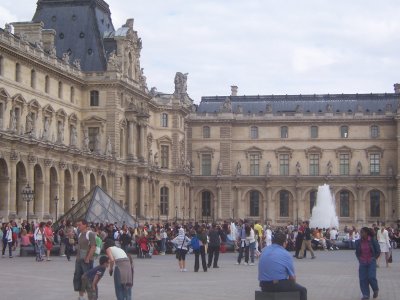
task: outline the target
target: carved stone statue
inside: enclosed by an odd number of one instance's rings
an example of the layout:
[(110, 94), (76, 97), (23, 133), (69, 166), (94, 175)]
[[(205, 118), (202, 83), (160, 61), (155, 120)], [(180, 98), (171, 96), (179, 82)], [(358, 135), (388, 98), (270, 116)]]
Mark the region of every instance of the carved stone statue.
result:
[(188, 73), (182, 74), (184, 73), (178, 72), (177, 72), (175, 76), (174, 82), (175, 84), (175, 94), (186, 94), (187, 92), (187, 79)]
[(238, 161), (236, 167), (236, 175), (241, 175), (241, 165), (240, 161)]
[(267, 176), (271, 175), (271, 169), (272, 167), (270, 162), (269, 160), (266, 166), (266, 174)]
[(331, 104), (327, 104), (326, 107), (326, 112), (330, 113), (331, 112), (333, 111), (333, 108)]
[(56, 48), (54, 45), (49, 51), (49, 53), (50, 57), (55, 58), (56, 58)]
[(14, 132), (17, 130), (17, 119), (15, 111), (15, 109), (11, 109), (10, 116), (10, 129), (13, 133)]
[(296, 174), (297, 176), (301, 175), (301, 166), (299, 160), (296, 164)]
[(186, 170), (190, 173), (192, 173), (193, 170), (191, 162), (188, 160), (186, 162)]
[(63, 53), (62, 60), (64, 63), (69, 64), (70, 62), (70, 54), (68, 53)]
[(33, 122), (32, 115), (29, 111), (26, 117), (26, 122), (25, 129), (26, 129), (25, 133), (29, 135), (32, 135), (33, 129)]
[(112, 156), (112, 145), (110, 136), (108, 136), (107, 138), (106, 153), (104, 153), (108, 156)]
[(116, 71), (121, 72), (121, 64), (120, 60), (116, 54), (114, 49), (110, 54), (108, 59), (107, 66), (107, 70), (112, 71)]
[(391, 165), (389, 165), (387, 169), (387, 175), (389, 176), (393, 176), (394, 174), (393, 170), (393, 166)]
[(229, 97), (227, 97), (224, 102), (222, 106), (222, 111), (227, 112), (231, 112), (232, 110), (232, 106), (231, 101)]
[(79, 70), (81, 70), (81, 68), (80, 59), (76, 59), (73, 61), (73, 65)]
[(76, 148), (77, 144), (77, 131), (74, 125), (73, 127), (72, 125), (71, 130), (71, 141), (70, 145), (73, 146), (75, 146)]
[(84, 130), (83, 143), (83, 150), (85, 151), (89, 151), (89, 138), (87, 129)]
[(217, 176), (221, 176), (222, 174), (223, 169), (223, 165), (221, 161), (219, 161), (217, 169)]
[(157, 151), (154, 155), (154, 163), (157, 168), (159, 164), (158, 156), (158, 152)]
[(357, 163), (357, 174), (358, 176), (361, 175), (362, 171), (362, 165), (360, 161)]
[(44, 140), (48, 140), (49, 138), (49, 134), (50, 134), (49, 130), (50, 125), (49, 118), (45, 118), (43, 132), (42, 139)]
[(271, 113), (272, 112), (272, 108), (271, 104), (267, 104), (265, 109), (266, 111), (266, 113)]
[(95, 137), (94, 152), (96, 153), (100, 153), (100, 144), (101, 142), (100, 133), (98, 132)]
[(332, 163), (330, 160), (327, 165), (327, 173), (328, 175), (332, 175), (333, 167)]
[(64, 142), (64, 124), (63, 122), (59, 122), (58, 124), (57, 133), (57, 142), (61, 144)]
[(153, 154), (152, 149), (149, 149), (148, 156), (148, 162), (151, 166), (153, 163)]

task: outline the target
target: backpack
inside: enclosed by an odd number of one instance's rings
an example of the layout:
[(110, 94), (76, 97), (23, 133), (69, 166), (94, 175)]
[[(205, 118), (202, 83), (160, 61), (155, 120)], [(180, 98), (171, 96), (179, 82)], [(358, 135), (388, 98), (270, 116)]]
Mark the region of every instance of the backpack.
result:
[(200, 248), (200, 244), (199, 240), (197, 236), (194, 236), (191, 240), (190, 244), (193, 250), (199, 250)]

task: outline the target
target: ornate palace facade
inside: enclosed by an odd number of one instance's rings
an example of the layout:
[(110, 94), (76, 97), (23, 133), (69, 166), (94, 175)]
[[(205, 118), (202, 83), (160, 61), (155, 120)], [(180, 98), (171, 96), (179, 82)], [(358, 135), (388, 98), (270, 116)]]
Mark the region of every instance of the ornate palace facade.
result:
[[(32, 22), (13, 23), (0, 32), (0, 217), (4, 220), (10, 218), (26, 218), (26, 205), (21, 196), (22, 189), (29, 183), (36, 193), (29, 212), (29, 218), (44, 219), (64, 214), (71, 206), (71, 199), (81, 199), (94, 185), (99, 185), (133, 215), (142, 220), (172, 219), (187, 220), (220, 220), (234, 217), (258, 219), (281, 224), (308, 218), (315, 201), (317, 186), (327, 182), (332, 188), (340, 221), (347, 224), (383, 221), (394, 222), (400, 218), (399, 184), (397, 180), (399, 147), (397, 110), (399, 94), (276, 96), (237, 96), (237, 88), (232, 86), (232, 95), (224, 97), (203, 97), (200, 105), (194, 105), (187, 93), (187, 74), (177, 73), (174, 80), (175, 92), (168, 94), (159, 92), (153, 87), (149, 92), (140, 62), (142, 42), (134, 28), (134, 23), (131, 18), (120, 29), (114, 29), (108, 5), (102, 0), (67, 0), (61, 1), (39, 0)], [(55, 197), (61, 199), (56, 206)]]

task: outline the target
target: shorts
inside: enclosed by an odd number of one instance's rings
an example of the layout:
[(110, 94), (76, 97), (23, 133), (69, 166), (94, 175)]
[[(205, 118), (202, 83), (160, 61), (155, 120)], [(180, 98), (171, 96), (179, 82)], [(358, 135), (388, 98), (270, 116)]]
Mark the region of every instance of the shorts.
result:
[(186, 257), (187, 250), (183, 249), (177, 249), (176, 251), (178, 252), (177, 257), (180, 261), (181, 260), (185, 261), (185, 257)]

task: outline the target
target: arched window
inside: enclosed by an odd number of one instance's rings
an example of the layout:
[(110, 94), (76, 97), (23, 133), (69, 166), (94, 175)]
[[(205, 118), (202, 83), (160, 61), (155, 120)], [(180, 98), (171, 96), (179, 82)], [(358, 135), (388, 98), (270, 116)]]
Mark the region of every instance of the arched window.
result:
[(370, 216), (373, 217), (380, 217), (380, 192), (376, 190), (374, 190), (370, 192)]
[(169, 191), (168, 187), (164, 187), (166, 186), (160, 188), (160, 214), (163, 215), (168, 215), (169, 197)]
[(260, 196), (258, 191), (257, 191), (254, 190), (250, 192), (250, 216), (259, 216), (259, 206)]
[(73, 103), (75, 102), (75, 91), (74, 87), (71, 86), (70, 89), (70, 102)]
[(58, 84), (58, 98), (62, 99), (63, 97), (63, 85), (61, 81), (59, 81)]
[(203, 138), (210, 138), (210, 127), (208, 126), (204, 126), (203, 129)]
[(316, 204), (317, 195), (317, 191), (315, 190), (314, 190), (310, 192), (310, 214), (312, 214), (312, 210)]
[(258, 127), (256, 126), (251, 126), (250, 135), (251, 139), (258, 139)]
[(342, 126), (341, 126), (340, 130), (341, 138), (348, 138), (349, 132), (348, 126), (344, 126), (346, 125)]
[(15, 81), (20, 82), (21, 80), (21, 65), (18, 63), (16, 63), (15, 76)]
[(211, 193), (208, 191), (203, 191), (202, 194), (202, 216), (205, 217), (210, 217), (211, 215)]
[(370, 129), (370, 132), (371, 138), (378, 138), (379, 136), (379, 127), (376, 125), (372, 125)]
[(349, 195), (349, 192), (347, 191), (341, 191), (340, 194), (340, 217), (349, 217), (350, 215)]
[(30, 82), (31, 88), (35, 89), (36, 87), (36, 72), (33, 68), (31, 71), (31, 80)]
[(91, 90), (93, 91), (90, 91), (90, 106), (99, 106), (99, 91), (95, 90)]
[(280, 195), (279, 193), (280, 199), (280, 217), (289, 217), (289, 192), (287, 191), (280, 191)]
[(282, 126), (281, 129), (281, 138), (288, 138), (288, 127), (286, 126)]
[(49, 93), (50, 91), (50, 79), (48, 75), (46, 75), (45, 78), (45, 93)]

